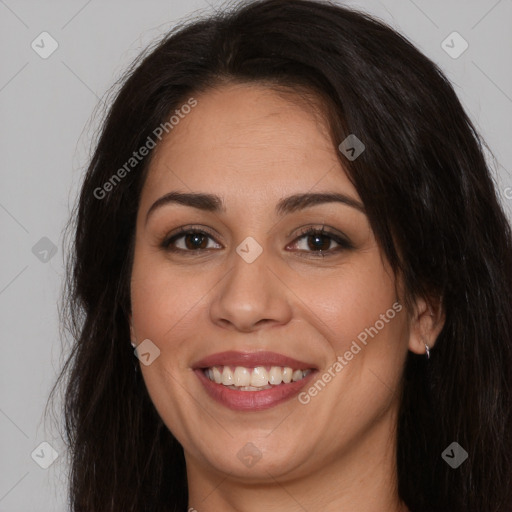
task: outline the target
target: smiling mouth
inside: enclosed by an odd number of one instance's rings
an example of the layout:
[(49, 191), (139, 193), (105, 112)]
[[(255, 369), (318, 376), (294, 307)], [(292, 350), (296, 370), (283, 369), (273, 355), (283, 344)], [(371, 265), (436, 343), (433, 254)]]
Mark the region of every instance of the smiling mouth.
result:
[(302, 380), (314, 370), (311, 368), (294, 370), (290, 367), (272, 366), (268, 367), (260, 366), (254, 368), (238, 366), (234, 367), (226, 366), (215, 366), (202, 369), (203, 374), (211, 381), (224, 386), (229, 389), (240, 391), (260, 391), (273, 388)]

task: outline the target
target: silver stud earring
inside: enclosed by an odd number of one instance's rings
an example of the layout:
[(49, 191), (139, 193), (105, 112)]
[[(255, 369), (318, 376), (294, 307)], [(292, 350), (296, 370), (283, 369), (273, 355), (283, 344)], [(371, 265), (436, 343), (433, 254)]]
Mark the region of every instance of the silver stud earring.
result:
[(425, 350), (427, 359), (430, 359), (430, 348), (426, 343), (425, 345)]
[[(139, 371), (139, 366), (138, 362), (134, 360), (133, 363), (134, 368), (134, 372), (137, 374)], [(134, 349), (136, 348), (136, 345), (135, 345), (132, 340), (131, 344)]]

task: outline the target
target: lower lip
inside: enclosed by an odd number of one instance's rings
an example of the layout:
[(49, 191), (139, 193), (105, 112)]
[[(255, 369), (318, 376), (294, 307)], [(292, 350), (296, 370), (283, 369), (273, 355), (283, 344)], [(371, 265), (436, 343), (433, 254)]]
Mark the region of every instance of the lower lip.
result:
[(231, 389), (221, 384), (218, 384), (210, 380), (200, 368), (194, 371), (210, 396), (218, 402), (227, 407), (233, 410), (242, 411), (259, 411), (273, 407), (290, 399), (294, 396), (309, 382), (317, 371), (313, 371), (301, 380), (283, 384), (259, 391), (240, 391)]

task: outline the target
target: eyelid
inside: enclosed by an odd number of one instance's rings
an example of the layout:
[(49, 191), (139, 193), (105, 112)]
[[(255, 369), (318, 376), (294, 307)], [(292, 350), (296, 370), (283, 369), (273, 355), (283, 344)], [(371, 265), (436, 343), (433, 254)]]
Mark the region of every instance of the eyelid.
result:
[[(314, 225), (310, 225), (305, 227), (299, 228), (300, 230), (298, 234), (292, 242), (294, 242), (299, 239), (307, 235), (313, 235), (317, 234), (331, 238), (334, 241), (340, 246), (340, 249), (350, 250), (355, 248), (354, 244), (350, 240), (346, 235), (339, 231), (332, 228), (325, 229), (325, 224), (320, 228), (314, 226)], [(323, 253), (324, 254), (332, 254), (337, 251), (330, 250)], [(313, 254), (317, 253), (322, 254), (320, 251), (306, 251)]]
[(219, 235), (211, 229), (205, 226), (190, 224), (186, 224), (188, 225), (183, 225), (178, 227), (174, 229), (170, 232), (165, 235), (163, 239), (162, 244), (179, 235), (184, 235), (190, 232), (202, 232), (212, 237), (213, 238), (217, 238)]
[[(307, 234), (312, 232), (316, 232), (332, 236), (337, 236), (341, 238), (343, 237), (346, 238), (346, 236), (341, 232), (324, 224), (321, 225), (321, 227), (316, 227), (319, 225), (310, 224), (305, 226), (298, 228), (298, 234), (301, 235)], [(291, 236), (295, 230), (292, 230), (288, 236)]]

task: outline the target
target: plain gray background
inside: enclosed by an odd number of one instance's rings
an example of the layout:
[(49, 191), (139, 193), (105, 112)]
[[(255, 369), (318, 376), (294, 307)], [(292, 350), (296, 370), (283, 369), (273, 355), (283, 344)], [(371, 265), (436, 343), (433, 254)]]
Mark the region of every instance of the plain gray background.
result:
[[(179, 19), (221, 8), (221, 2), (175, 0), (129, 1), (125, 0), (53, 1), (0, 0), (0, 77), (1, 159), (0, 216), (1, 231), (0, 304), (1, 337), (0, 380), (0, 512), (67, 511), (66, 453), (58, 433), (42, 416), (48, 394), (67, 353), (62, 351), (57, 306), (63, 278), (63, 232), (87, 162), (98, 121), (93, 115), (96, 108), (101, 114), (102, 98), (135, 56), (148, 44), (163, 34)], [(512, 0), (362, 0), (342, 2), (380, 17), (404, 34), (442, 68), (454, 85), (459, 97), (496, 157), (494, 165), (497, 187), (508, 214), (512, 219)], [(443, 50), (442, 42), (456, 30), (470, 46), (456, 59)], [(51, 49), (51, 40), (41, 32), (48, 32), (58, 44), (58, 49), (45, 60), (31, 47), (33, 40), (41, 51)], [(46, 470), (34, 461), (48, 460), (51, 450), (43, 442), (49, 443), (60, 456)], [(447, 40), (453, 51), (460, 51), (462, 42), (452, 37)]]

